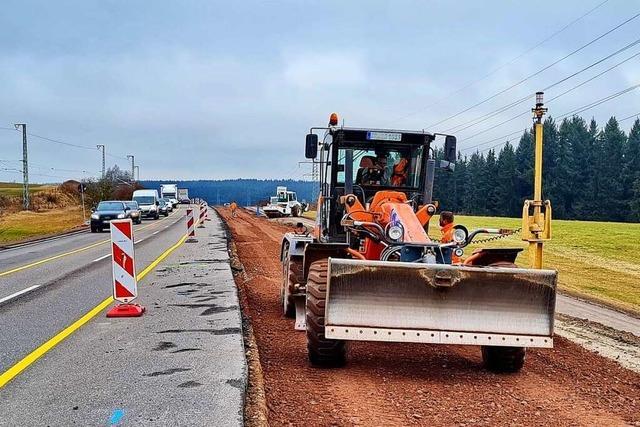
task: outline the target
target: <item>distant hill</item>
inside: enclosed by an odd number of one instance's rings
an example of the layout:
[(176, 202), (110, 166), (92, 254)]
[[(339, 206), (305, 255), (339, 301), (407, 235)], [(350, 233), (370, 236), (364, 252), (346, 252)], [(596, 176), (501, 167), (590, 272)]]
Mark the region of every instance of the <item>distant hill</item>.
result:
[(190, 198), (199, 197), (205, 199), (210, 205), (221, 204), (234, 201), (241, 205), (253, 205), (260, 200), (266, 200), (275, 193), (277, 186), (285, 186), (292, 191), (296, 191), (299, 200), (313, 201), (316, 196), (312, 194), (313, 188), (313, 183), (308, 181), (288, 180), (232, 179), (234, 180), (194, 180), (190, 181), (172, 180), (143, 180), (139, 183), (146, 188), (159, 190), (161, 184), (176, 183), (178, 187), (188, 189)]

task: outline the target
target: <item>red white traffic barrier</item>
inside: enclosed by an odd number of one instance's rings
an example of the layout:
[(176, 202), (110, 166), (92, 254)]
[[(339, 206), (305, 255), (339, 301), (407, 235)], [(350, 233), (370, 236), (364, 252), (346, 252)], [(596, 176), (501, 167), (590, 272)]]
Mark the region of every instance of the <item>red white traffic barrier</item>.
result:
[(195, 225), (194, 212), (192, 208), (187, 208), (186, 213), (187, 234), (188, 238), (185, 242), (190, 243), (197, 242), (197, 239), (195, 239)]
[(207, 221), (211, 221), (211, 220), (208, 215), (209, 210), (208, 203), (205, 202), (205, 220)]
[(146, 308), (139, 305), (130, 303), (137, 297), (137, 281), (135, 264), (133, 226), (131, 219), (113, 220), (110, 227), (111, 233), (112, 261), (113, 283), (113, 298), (121, 303), (115, 306), (107, 312), (107, 317), (137, 317), (142, 315)]
[(198, 228), (205, 228), (205, 227), (204, 223), (206, 210), (203, 203), (199, 205), (200, 210), (199, 215), (199, 223)]

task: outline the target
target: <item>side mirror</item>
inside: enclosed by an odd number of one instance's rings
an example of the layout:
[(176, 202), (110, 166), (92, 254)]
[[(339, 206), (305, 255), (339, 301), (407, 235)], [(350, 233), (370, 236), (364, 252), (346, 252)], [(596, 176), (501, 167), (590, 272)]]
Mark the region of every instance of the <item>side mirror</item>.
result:
[(308, 159), (316, 159), (318, 152), (318, 135), (314, 134), (306, 134), (305, 153), (305, 157)]
[(445, 137), (444, 154), (444, 160), (451, 163), (455, 163), (457, 158), (457, 152), (456, 147), (457, 141), (455, 136), (449, 135)]

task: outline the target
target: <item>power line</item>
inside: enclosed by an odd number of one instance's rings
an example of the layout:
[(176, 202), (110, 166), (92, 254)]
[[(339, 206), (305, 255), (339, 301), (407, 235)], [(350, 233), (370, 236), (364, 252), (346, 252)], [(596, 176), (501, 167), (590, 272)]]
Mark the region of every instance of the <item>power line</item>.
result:
[(506, 67), (514, 63), (518, 60), (548, 41), (555, 37), (599, 8), (610, 0), (604, 0), (582, 15), (570, 22), (541, 41), (529, 48), (510, 60), (504, 63), (478, 79), (470, 82), (441, 98), (423, 109), (396, 119), (393, 123), (410, 117), (430, 109), (438, 105), (447, 100), (451, 97), (480, 82)]
[[(639, 52), (597, 74), (586, 80), (561, 93), (549, 99), (547, 103), (551, 102), (569, 93), (582, 86), (607, 73), (622, 64), (625, 63), (634, 58), (640, 56), (640, 52)], [(526, 114), (530, 112), (528, 110), (519, 114), (490, 127), (476, 133), (470, 136), (460, 140), (462, 142), (473, 138), (479, 135), (487, 132), (509, 122)], [(542, 91), (549, 89), (557, 84), (553, 84), (553, 85), (547, 87)], [(472, 126), (469, 126), (460, 130), (464, 130)], [(638, 39), (636, 43), (640, 43), (640, 39)]]
[[(568, 116), (575, 115), (586, 111), (634, 90), (640, 87), (640, 84), (636, 84), (627, 88), (582, 106), (556, 117), (557, 119), (564, 118)], [(468, 151), (491, 142), (496, 141), (520, 132), (520, 130), (507, 134), (489, 141), (486, 141), (480, 144), (460, 150), (461, 152)], [(507, 140), (488, 148), (479, 151), (482, 152), (495, 148), (507, 142)], [(635, 116), (630, 116), (622, 120), (626, 120)]]
[(640, 11), (630, 18), (617, 25), (594, 39), (574, 50), (568, 54), (511, 85), (488, 97), (460, 111), (426, 127), (427, 128), (432, 128), (451, 119), (459, 116), (472, 109), (485, 103), (510, 90), (514, 88), (554, 66), (570, 57), (615, 31), (640, 16)]
[[(490, 112), (479, 116), (471, 120), (444, 130), (443, 132), (447, 133), (452, 131), (459, 132), (472, 127), (480, 123), (489, 118), (493, 117), (518, 105), (535, 96), (535, 92)], [(571, 74), (542, 89), (544, 92), (574, 77), (633, 47), (640, 44), (640, 38), (614, 52), (587, 66), (578, 71)], [(638, 53), (618, 63), (588, 80), (564, 93), (554, 98), (555, 99), (608, 72), (628, 61), (640, 55), (640, 53)]]

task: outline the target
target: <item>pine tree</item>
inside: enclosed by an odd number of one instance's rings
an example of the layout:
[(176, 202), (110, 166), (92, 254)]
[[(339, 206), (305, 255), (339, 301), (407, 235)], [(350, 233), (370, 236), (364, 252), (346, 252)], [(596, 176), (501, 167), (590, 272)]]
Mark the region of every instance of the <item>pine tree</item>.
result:
[(624, 197), (628, 206), (628, 210), (626, 219), (632, 221), (640, 221), (640, 126), (640, 119), (636, 119), (632, 127), (628, 136), (624, 157), (623, 177)]
[(499, 215), (510, 216), (519, 216), (522, 204), (522, 200), (518, 196), (516, 175), (517, 169), (516, 155), (512, 145), (507, 141), (499, 154), (497, 162), (496, 181), (496, 203), (500, 205)]
[(620, 128), (616, 119), (612, 116), (605, 126), (604, 130), (600, 133), (597, 139), (597, 163), (595, 172), (598, 176), (597, 197), (594, 201), (598, 218), (618, 221), (625, 220), (627, 203), (624, 199), (624, 184), (621, 178), (623, 161), (626, 142), (626, 136)]

